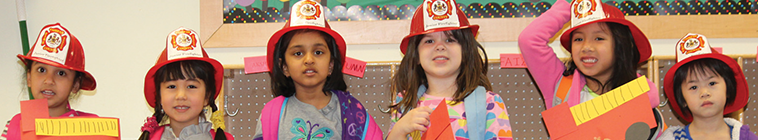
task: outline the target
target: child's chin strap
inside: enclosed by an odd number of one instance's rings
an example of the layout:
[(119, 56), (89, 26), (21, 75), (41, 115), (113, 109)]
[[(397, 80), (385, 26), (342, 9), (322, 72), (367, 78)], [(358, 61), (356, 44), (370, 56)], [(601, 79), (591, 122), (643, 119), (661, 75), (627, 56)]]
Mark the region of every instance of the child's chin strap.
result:
[[(469, 96), (464, 99), (464, 106), (466, 114), (466, 127), (467, 125), (469, 139), (474, 140), (483, 140), (485, 135), (487, 110), (486, 109), (486, 97), (487, 91), (483, 86), (478, 86)], [(421, 85), (418, 90), (417, 95), (417, 99), (423, 96), (427, 88), (423, 85)]]

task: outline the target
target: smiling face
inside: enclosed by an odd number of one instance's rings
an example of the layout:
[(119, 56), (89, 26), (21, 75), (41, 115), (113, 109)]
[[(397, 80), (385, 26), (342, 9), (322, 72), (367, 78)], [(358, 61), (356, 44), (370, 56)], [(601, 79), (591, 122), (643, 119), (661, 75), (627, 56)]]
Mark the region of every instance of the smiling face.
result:
[(458, 40), (457, 40), (451, 35), (443, 31), (435, 32), (422, 35), (423, 36), (418, 46), (419, 62), (425, 71), (427, 77), (433, 77), (446, 78), (452, 76), (456, 76), (460, 73), (459, 68), (461, 64), (462, 56), (462, 48)]
[(316, 88), (323, 87), (328, 76), (332, 73), (333, 63), (331, 60), (331, 54), (329, 47), (321, 34), (316, 31), (312, 31), (308, 32), (301, 32), (294, 35), (291, 39), (284, 53), (284, 64), (282, 67), (285, 76), (292, 78), (297, 88)]
[(595, 78), (599, 80), (603, 79), (607, 80), (612, 74), (614, 61), (614, 39), (611, 32), (606, 24), (602, 23), (593, 23), (581, 27), (572, 32), (571, 48), (573, 61), (581, 72), (588, 76)]
[(78, 92), (80, 83), (75, 81), (77, 72), (72, 70), (57, 67), (34, 61), (29, 61), (31, 66), (27, 74), (27, 85), (30, 89), (34, 98), (37, 99), (48, 99), (48, 108), (56, 108), (67, 107), (68, 103), (69, 94)]
[(723, 77), (711, 71), (705, 71), (691, 70), (688, 75), (682, 83), (681, 86), (682, 95), (686, 101), (686, 104), (692, 114), (693, 118), (700, 118), (718, 116), (723, 115), (725, 104), (727, 99), (726, 90), (727, 85)]
[(177, 79), (175, 80), (167, 81), (160, 83), (160, 95), (162, 108), (169, 117), (171, 123), (197, 123), (199, 115), (201, 114), (204, 106), (208, 103), (208, 99), (205, 98), (207, 92), (205, 82), (201, 79)]

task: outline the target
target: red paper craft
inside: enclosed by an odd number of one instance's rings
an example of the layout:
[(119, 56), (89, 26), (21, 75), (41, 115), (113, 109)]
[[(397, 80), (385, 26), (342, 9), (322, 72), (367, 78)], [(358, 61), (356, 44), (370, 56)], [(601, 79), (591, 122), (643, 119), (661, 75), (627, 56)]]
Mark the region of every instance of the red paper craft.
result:
[(527, 67), (523, 58), (521, 54), (508, 54), (502, 53), (504, 54), (500, 54), (500, 60), (501, 68), (527, 68)]
[[(48, 103), (47, 99), (39, 99), (23, 101), (20, 102), (21, 110), (21, 128), (22, 132), (21, 139), (26, 140), (88, 140), (92, 139), (103, 140), (120, 140), (120, 125), (111, 127), (117, 127), (112, 129), (119, 129), (119, 137), (109, 136), (101, 136), (97, 135), (93, 136), (44, 136), (36, 134), (36, 124), (35, 119), (42, 119), (51, 118), (49, 114)], [(56, 117), (59, 118), (99, 118), (97, 117)], [(106, 128), (100, 128), (94, 127), (101, 130)]]
[(455, 138), (453, 132), (451, 128), (450, 119), (448, 112), (447, 104), (446, 100), (443, 99), (439, 104), (435, 110), (430, 114), (430, 124), (426, 132), (425, 131), (421, 138), (423, 140), (454, 140)]
[(568, 139), (593, 139), (597, 137), (607, 138), (615, 140), (620, 139), (625, 139), (626, 130), (634, 123), (639, 122), (643, 122), (652, 128), (657, 126), (652, 111), (649, 107), (649, 99), (647, 95), (641, 95), (625, 103), (596, 118), (577, 126), (566, 102), (556, 106), (541, 113), (551, 138), (555, 140)]
[(254, 57), (245, 57), (244, 60), (244, 65), (245, 73), (247, 74), (264, 72), (268, 72), (269, 70), (267, 64), (266, 56), (256, 56)]
[(366, 62), (349, 57), (346, 57), (344, 66), (342, 72), (349, 75), (358, 77), (363, 78), (364, 76), (365, 71), (366, 67)]

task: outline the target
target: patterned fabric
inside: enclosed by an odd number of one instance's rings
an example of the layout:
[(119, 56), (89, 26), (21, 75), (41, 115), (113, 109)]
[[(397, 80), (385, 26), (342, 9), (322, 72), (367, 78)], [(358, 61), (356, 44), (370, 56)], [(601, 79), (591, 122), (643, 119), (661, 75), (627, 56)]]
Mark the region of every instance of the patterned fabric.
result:
[(338, 90), (333, 90), (334, 95), (337, 95), (340, 103), (340, 107), (342, 116), (342, 127), (343, 131), (342, 136), (343, 139), (350, 139), (355, 140), (364, 139), (362, 138), (368, 119), (368, 115), (365, 109), (359, 101), (350, 95), (346, 92)]
[[(487, 110), (486, 132), (485, 137), (488, 140), (494, 139), (507, 140), (512, 140), (512, 133), (507, 110), (506, 110), (504, 102), (498, 94), (488, 91), (486, 96)], [(450, 117), (451, 129), (452, 129), (456, 139), (461, 140), (468, 140), (469, 138), (466, 125), (466, 114), (463, 102), (451, 105), (453, 99), (448, 97), (437, 97), (425, 94), (419, 98), (418, 106), (426, 106), (433, 109), (437, 107), (441, 101), (443, 99), (447, 100), (448, 108), (448, 113)], [(399, 119), (401, 114), (395, 111), (391, 117), (391, 123), (390, 130)], [(423, 135), (419, 131), (409, 134), (409, 139), (417, 140)], [(395, 100), (395, 105), (404, 98), (399, 93)]]

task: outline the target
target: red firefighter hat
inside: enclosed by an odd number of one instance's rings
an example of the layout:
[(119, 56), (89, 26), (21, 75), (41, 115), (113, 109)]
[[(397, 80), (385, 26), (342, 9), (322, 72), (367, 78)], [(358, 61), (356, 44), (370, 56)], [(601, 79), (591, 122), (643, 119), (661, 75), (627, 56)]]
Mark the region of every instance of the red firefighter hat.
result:
[(155, 107), (155, 94), (157, 93), (154, 81), (154, 75), (156, 74), (157, 70), (167, 64), (179, 61), (192, 60), (198, 60), (207, 62), (211, 64), (215, 70), (214, 76), (215, 80), (215, 85), (206, 85), (209, 86), (216, 86), (215, 96), (218, 96), (222, 87), (223, 79), (223, 66), (216, 60), (208, 57), (207, 53), (202, 47), (202, 45), (199, 39), (201, 37), (196, 32), (188, 28), (180, 27), (169, 34), (166, 40), (166, 48), (161, 53), (156, 63), (148, 72), (145, 78), (144, 92), (146, 101), (148, 102), (151, 107)]
[(96, 82), (93, 76), (89, 72), (85, 71), (85, 55), (82, 47), (78, 39), (74, 36), (64, 27), (58, 23), (50, 24), (43, 27), (39, 34), (35, 43), (26, 55), (17, 54), (17, 57), (27, 65), (25, 60), (30, 60), (53, 66), (72, 70), (84, 73), (81, 83), (80, 89), (85, 90), (94, 90), (96, 87)]
[(571, 3), (571, 28), (568, 29), (561, 35), (560, 40), (563, 47), (569, 52), (571, 52), (571, 33), (575, 30), (585, 25), (601, 22), (612, 22), (621, 24), (629, 27), (636, 46), (640, 56), (638, 63), (644, 63), (651, 55), (652, 51), (648, 39), (640, 29), (631, 22), (625, 19), (624, 14), (616, 7), (603, 3), (599, 0), (573, 0)]
[(342, 36), (338, 33), (330, 28), (328, 22), (326, 22), (325, 11), (320, 3), (312, 0), (303, 0), (294, 4), (292, 8), (293, 10), (289, 21), (286, 22), (283, 28), (273, 34), (269, 40), (267, 46), (267, 56), (268, 68), (272, 71), (274, 66), (273, 63), (276, 46), (282, 36), (288, 32), (302, 29), (306, 29), (317, 30), (325, 33), (331, 36), (335, 41), (340, 54), (342, 59), (343, 65), (345, 61), (346, 51), (346, 44)]
[(400, 45), (400, 49), (403, 54), (405, 54), (407, 50), (409, 39), (414, 36), (430, 33), (441, 31), (446, 31), (470, 28), (474, 35), (477, 35), (479, 27), (478, 25), (471, 25), (465, 15), (456, 5), (455, 0), (424, 0), (424, 1), (415, 12), (411, 21), (410, 34), (404, 37)]
[(725, 103), (727, 104), (724, 109), (724, 115), (741, 109), (748, 103), (748, 89), (745, 77), (738, 63), (733, 59), (714, 50), (709, 44), (705, 36), (701, 35), (702, 34), (689, 33), (676, 43), (676, 51), (677, 63), (672, 66), (665, 75), (664, 84), (664, 90), (672, 109), (680, 116), (688, 122), (692, 122), (693, 118), (691, 115), (683, 115), (682, 111), (679, 104), (674, 97), (674, 76), (676, 71), (683, 65), (692, 61), (707, 58), (716, 59), (726, 63), (731, 68), (734, 73), (736, 84), (736, 97), (732, 103)]

